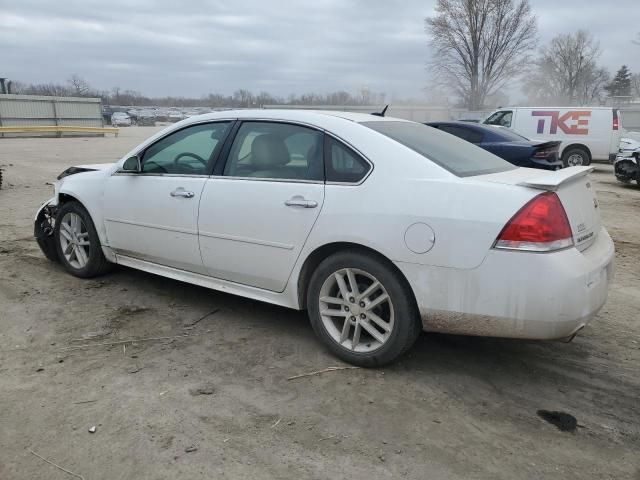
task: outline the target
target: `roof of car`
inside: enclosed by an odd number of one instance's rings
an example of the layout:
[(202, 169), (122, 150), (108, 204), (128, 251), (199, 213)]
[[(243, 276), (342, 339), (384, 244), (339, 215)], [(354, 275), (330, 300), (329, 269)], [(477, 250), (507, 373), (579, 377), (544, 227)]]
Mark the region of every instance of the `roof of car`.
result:
[(191, 117), (187, 122), (196, 122), (211, 119), (227, 119), (231, 118), (246, 119), (260, 119), (287, 120), (314, 123), (327, 119), (327, 117), (336, 117), (359, 123), (377, 121), (407, 121), (401, 119), (390, 117), (382, 117), (366, 113), (361, 113), (341, 111), (325, 110), (289, 109), (247, 109), (245, 110), (231, 110), (219, 111)]
[(478, 123), (474, 122), (460, 121), (434, 121), (432, 122), (426, 122), (426, 125), (443, 125), (460, 126), (484, 131), (488, 129), (492, 131), (495, 127), (495, 126)]

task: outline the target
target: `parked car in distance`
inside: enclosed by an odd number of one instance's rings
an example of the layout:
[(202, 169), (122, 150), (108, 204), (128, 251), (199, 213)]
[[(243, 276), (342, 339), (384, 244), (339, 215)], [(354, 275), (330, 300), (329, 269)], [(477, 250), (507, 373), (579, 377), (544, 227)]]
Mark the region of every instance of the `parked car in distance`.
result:
[(620, 115), (617, 109), (606, 107), (510, 107), (497, 109), (483, 121), (484, 124), (502, 126), (510, 129), (534, 141), (561, 141), (560, 156), (565, 166), (589, 165), (592, 160), (610, 162), (614, 160), (618, 150), (618, 145), (623, 132)]
[(614, 162), (614, 173), (617, 179), (618, 180), (624, 183), (631, 183), (634, 179), (640, 186), (640, 141), (630, 138), (622, 138), (620, 142), (619, 152)]
[(187, 118), (182, 112), (173, 110), (169, 112), (167, 119), (170, 122), (178, 122)]
[(153, 110), (142, 110), (138, 112), (137, 121), (137, 125), (142, 126), (155, 126), (156, 119), (155, 118), (155, 114)]
[(515, 165), (522, 167), (538, 168), (550, 170), (555, 170), (564, 166), (559, 158), (558, 150), (561, 142), (557, 141), (550, 141), (539, 142), (532, 141), (506, 128), (484, 125), (462, 121), (448, 121), (446, 122), (428, 122), (427, 125), (453, 135), (476, 145), (494, 154)]
[(574, 167), (552, 172), (517, 167), (457, 137), (419, 123), (358, 113), (292, 110), (246, 110), (211, 113), (172, 125), (143, 142), (113, 164), (81, 165), (62, 172), (54, 186), (54, 196), (36, 212), (34, 231), (43, 253), (77, 277), (92, 277), (103, 273), (114, 263), (217, 290), (308, 312), (314, 331), (334, 354), (355, 365), (372, 366), (389, 363), (411, 347), (421, 330), (474, 335), (538, 339), (571, 338), (593, 318), (605, 302), (612, 272), (613, 242), (601, 222), (596, 196), (588, 177), (590, 167)]
[(132, 122), (130, 117), (127, 113), (123, 112), (114, 112), (111, 117), (111, 124), (114, 126), (131, 126)]

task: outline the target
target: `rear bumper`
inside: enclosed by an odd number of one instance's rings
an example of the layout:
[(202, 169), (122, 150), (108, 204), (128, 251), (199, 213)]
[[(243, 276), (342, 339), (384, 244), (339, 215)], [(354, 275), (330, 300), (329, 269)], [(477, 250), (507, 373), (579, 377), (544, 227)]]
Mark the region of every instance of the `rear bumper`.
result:
[(575, 248), (547, 254), (491, 250), (481, 265), (473, 270), (461, 270), (404, 263), (396, 263), (411, 284), (417, 300), (425, 330), (457, 334), (534, 339), (551, 339), (569, 337), (591, 321), (605, 303), (613, 271), (614, 246), (610, 237), (603, 227), (594, 243), (582, 253)]

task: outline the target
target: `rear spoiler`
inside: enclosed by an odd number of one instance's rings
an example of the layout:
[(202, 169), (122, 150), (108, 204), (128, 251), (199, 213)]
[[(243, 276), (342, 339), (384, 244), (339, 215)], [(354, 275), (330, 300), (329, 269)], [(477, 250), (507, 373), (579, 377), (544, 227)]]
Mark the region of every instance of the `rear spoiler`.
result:
[(518, 183), (518, 185), (544, 190), (553, 191), (557, 190), (561, 185), (585, 176), (593, 171), (595, 167), (583, 166), (574, 166), (555, 171), (546, 175), (537, 177), (533, 177), (522, 182)]
[(560, 141), (543, 141), (543, 142), (533, 145), (534, 148), (540, 149), (556, 147), (559, 147), (562, 142)]

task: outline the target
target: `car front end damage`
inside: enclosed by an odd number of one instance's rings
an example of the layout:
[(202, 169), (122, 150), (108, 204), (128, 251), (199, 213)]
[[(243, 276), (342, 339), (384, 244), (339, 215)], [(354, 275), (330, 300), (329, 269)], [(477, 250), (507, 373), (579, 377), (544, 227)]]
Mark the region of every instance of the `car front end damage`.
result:
[(53, 235), (55, 224), (55, 220), (58, 207), (57, 202), (57, 194), (56, 197), (51, 198), (40, 207), (36, 215), (34, 225), (34, 236), (40, 248), (46, 257), (52, 261), (58, 261), (59, 259)]
[(640, 169), (639, 165), (640, 151), (636, 151), (630, 156), (619, 155), (614, 162), (614, 172), (617, 180), (626, 183), (630, 183), (634, 180), (640, 184)]
[(42, 204), (36, 214), (34, 224), (34, 236), (41, 250), (48, 259), (54, 261), (58, 261), (59, 259), (53, 235), (55, 226), (56, 217), (59, 205), (60, 192), (60, 188), (65, 178), (74, 175), (99, 170), (107, 167), (111, 164), (99, 164), (97, 165), (84, 165), (72, 166), (66, 169), (57, 176), (57, 180), (52, 183), (54, 190), (54, 196)]
[(640, 184), (640, 141), (633, 138), (621, 138), (619, 145), (619, 150), (613, 163), (614, 165), (614, 173), (618, 181), (625, 183), (630, 183), (634, 180)]

